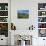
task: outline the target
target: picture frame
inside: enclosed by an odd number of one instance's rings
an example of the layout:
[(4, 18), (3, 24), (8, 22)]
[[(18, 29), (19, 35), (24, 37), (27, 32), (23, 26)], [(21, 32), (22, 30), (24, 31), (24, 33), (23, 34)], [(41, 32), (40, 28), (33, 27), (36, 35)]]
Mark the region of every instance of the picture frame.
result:
[(17, 10), (17, 18), (20, 19), (28, 19), (29, 17), (29, 10)]

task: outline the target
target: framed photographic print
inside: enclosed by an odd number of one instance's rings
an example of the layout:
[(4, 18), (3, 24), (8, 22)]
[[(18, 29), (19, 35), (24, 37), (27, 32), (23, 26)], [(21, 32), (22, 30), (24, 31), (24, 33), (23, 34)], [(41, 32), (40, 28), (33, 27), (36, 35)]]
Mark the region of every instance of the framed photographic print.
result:
[(29, 17), (29, 10), (17, 10), (17, 18), (22, 19), (28, 19)]

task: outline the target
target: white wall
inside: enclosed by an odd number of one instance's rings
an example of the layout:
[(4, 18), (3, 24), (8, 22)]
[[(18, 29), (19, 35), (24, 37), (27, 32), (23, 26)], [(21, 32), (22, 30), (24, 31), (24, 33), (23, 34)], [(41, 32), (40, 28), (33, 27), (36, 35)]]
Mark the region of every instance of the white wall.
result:
[[(37, 27), (38, 27), (38, 18), (37, 17), (38, 17), (38, 3), (46, 3), (46, 0), (11, 0), (11, 22), (15, 24), (17, 29), (15, 32), (17, 32), (16, 35), (18, 32), (20, 32), (21, 29), (21, 32), (23, 32), (24, 33), (25, 30), (27, 31), (28, 30), (29, 31), (28, 28), (31, 25), (33, 24), (35, 26), (35, 30), (34, 29), (32, 34), (33, 34), (34, 38), (33, 38), (33, 46), (42, 46), (40, 45), (42, 43), (43, 44), (43, 40), (41, 40), (42, 38), (38, 38), (38, 30)], [(19, 19), (17, 18), (17, 10), (21, 10), (21, 9), (23, 10), (23, 9), (29, 9), (29, 19)], [(25, 35), (27, 32), (25, 32)], [(29, 33), (30, 34), (31, 32)], [(22, 31), (23, 30), (23, 31)], [(39, 43), (39, 44), (38, 44)], [(43, 45), (42, 45), (43, 46)]]
[[(29, 26), (30, 26), (34, 23), (35, 26), (35, 22), (38, 23), (34, 20), (37, 20), (37, 15), (36, 17), (37, 12), (36, 14), (37, 10), (37, 6), (36, 8), (37, 4), (37, 2), (28, 0), (29, 1), (24, 0), (26, 1), (20, 1), (14, 0), (16, 1), (12, 0), (11, 5), (11, 12), (12, 18), (11, 16), (12, 23), (13, 21), (16, 26), (17, 30), (28, 30)], [(17, 16), (17, 10), (22, 10), (25, 9), (29, 10), (29, 19), (18, 19)], [(34, 4), (34, 5), (33, 6), (33, 4)], [(36, 18), (36, 19), (35, 19), (35, 18)]]
[[(11, 17), (12, 15), (11, 19), (12, 21), (10, 22), (14, 22), (15, 26), (16, 24), (16, 29), (19, 30), (28, 30), (29, 28), (30, 25), (31, 27), (32, 23), (35, 27), (36, 29), (37, 27), (37, 14), (38, 16), (37, 12), (38, 6), (38, 2), (46, 2), (41, 0), (40, 1), (36, 0), (24, 0), (26, 1), (22, 0), (23, 1), (19, 0), (21, 1), (16, 0), (12, 0), (11, 3)], [(17, 16), (17, 10), (23, 10), (24, 9), (28, 9), (29, 11), (29, 19), (18, 19)]]
[[(30, 1), (30, 0), (26, 0), (24, 1), (24, 0), (23, 1), (11, 0), (11, 22), (13, 22), (16, 26), (17, 30), (15, 31), (15, 34), (27, 34), (28, 35), (28, 34), (31, 34), (31, 32), (29, 33), (29, 30), (28, 30), (29, 26), (31, 26), (33, 24), (35, 26), (36, 31), (34, 30), (35, 32), (33, 33), (33, 35), (37, 36), (37, 2), (36, 1), (32, 1), (32, 0)], [(28, 9), (29, 10), (29, 19), (19, 19), (17, 18), (17, 10), (21, 10), (21, 9), (23, 10), (23, 9)], [(24, 32), (26, 32), (24, 33)], [(28, 34), (27, 33), (28, 32)], [(36, 32), (36, 33), (35, 33)], [(13, 40), (14, 41), (14, 40)]]

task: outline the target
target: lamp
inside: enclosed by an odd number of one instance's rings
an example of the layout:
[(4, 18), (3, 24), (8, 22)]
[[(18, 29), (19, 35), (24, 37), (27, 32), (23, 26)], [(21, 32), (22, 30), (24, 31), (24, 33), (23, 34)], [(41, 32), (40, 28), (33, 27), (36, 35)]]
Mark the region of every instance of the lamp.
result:
[[(29, 40), (30, 36), (31, 35), (19, 35), (22, 40), (21, 41), (21, 46), (25, 46), (25, 40)], [(31, 44), (32, 44), (32, 43), (31, 42)]]

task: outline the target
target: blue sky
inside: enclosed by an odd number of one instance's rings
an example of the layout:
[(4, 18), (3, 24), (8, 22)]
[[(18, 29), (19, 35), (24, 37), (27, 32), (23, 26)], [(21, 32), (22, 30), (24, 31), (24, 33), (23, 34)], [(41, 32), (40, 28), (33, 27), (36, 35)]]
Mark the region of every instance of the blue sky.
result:
[(16, 12), (21, 13), (29, 14), (29, 10), (19, 10)]

